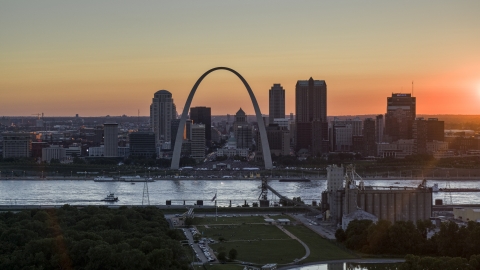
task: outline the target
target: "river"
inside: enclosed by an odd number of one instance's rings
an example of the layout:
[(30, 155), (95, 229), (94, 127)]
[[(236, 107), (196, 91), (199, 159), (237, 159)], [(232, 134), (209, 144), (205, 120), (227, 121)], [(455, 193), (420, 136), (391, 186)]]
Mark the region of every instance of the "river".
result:
[[(141, 205), (145, 187), (143, 181), (133, 184), (126, 182), (95, 182), (90, 180), (0, 180), (0, 205), (61, 205), (65, 204), (78, 205), (104, 205), (109, 203), (100, 201), (110, 192), (114, 192), (119, 198), (118, 205)], [(167, 200), (172, 200), (172, 205), (182, 205), (186, 199), (185, 204), (193, 205), (195, 200), (203, 200), (205, 205), (215, 205), (211, 200), (217, 192), (218, 206), (228, 206), (231, 200), (233, 206), (242, 205), (246, 199), (248, 203), (257, 201), (260, 194), (261, 180), (159, 180), (148, 183), (148, 193), (151, 205), (165, 205)], [(281, 182), (272, 179), (269, 184), (283, 195), (289, 197), (300, 197), (307, 203), (311, 203), (313, 199), (320, 203), (321, 194), (326, 188), (326, 180), (313, 180), (309, 182)], [(433, 199), (443, 199), (445, 203), (462, 204), (480, 204), (480, 192), (461, 192), (451, 193), (439, 192), (433, 194)], [(366, 185), (380, 186), (415, 187), (420, 184), (422, 180), (365, 180)], [(429, 187), (437, 182), (440, 188), (448, 187), (455, 188), (480, 188), (480, 180), (448, 181), (435, 180), (428, 182)], [(268, 199), (278, 202), (278, 197), (269, 192)]]

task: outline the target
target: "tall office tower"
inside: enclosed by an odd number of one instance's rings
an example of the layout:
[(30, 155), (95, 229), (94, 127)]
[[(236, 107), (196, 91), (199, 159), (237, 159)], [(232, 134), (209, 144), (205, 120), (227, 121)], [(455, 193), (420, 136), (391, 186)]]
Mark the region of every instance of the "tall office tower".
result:
[(333, 121), (331, 121), (332, 126), (337, 125), (350, 125), (352, 128), (352, 136), (362, 136), (363, 134), (362, 132), (363, 128), (363, 124), (362, 120), (358, 117), (357, 117), (353, 119), (347, 119), (341, 120), (340, 118), (336, 117), (334, 117)]
[(191, 127), (191, 138), (190, 142), (191, 148), (191, 157), (198, 161), (202, 161), (205, 157), (205, 148), (206, 144), (205, 137), (205, 132), (206, 126), (203, 124), (193, 124)]
[(427, 143), (428, 125), (427, 121), (422, 118), (418, 118), (414, 121), (413, 126), (413, 130), (414, 148), (413, 152), (416, 154), (426, 154), (427, 152)]
[(376, 135), (375, 137), (376, 131), (375, 120), (371, 118), (366, 118), (363, 123), (363, 150), (362, 154), (364, 157), (371, 156), (376, 156)]
[(429, 152), (428, 147), (428, 143), (432, 143), (433, 141), (442, 142), (444, 141), (444, 122), (440, 121), (436, 118), (429, 118), (427, 121), (423, 118), (416, 118), (413, 125), (414, 152), (416, 154), (425, 154)]
[(296, 86), (296, 135), (296, 150), (308, 149), (310, 154), (317, 155), (323, 153), (328, 152), (328, 133), (327, 110), (327, 87), (324, 80), (314, 80), (311, 78), (308, 80), (298, 80)]
[(155, 93), (150, 106), (150, 123), (152, 130), (156, 135), (156, 144), (159, 145), (165, 142), (171, 142), (171, 120), (176, 118), (176, 114), (175, 107), (173, 101), (172, 95), (169, 91), (165, 90), (160, 90)]
[(428, 130), (427, 131), (427, 140), (430, 141), (443, 141), (445, 140), (444, 131), (444, 121), (438, 121), (438, 118), (428, 118), (427, 125)]
[(238, 112), (236, 113), (235, 118), (235, 122), (233, 123), (234, 127), (234, 132), (237, 144), (237, 148), (251, 148), (252, 146), (252, 129), (250, 125), (249, 125), (247, 121), (247, 117), (244, 111), (240, 108)]
[(281, 85), (279, 84), (274, 84), (269, 91), (269, 123), (273, 125), (275, 117), (276, 118), (285, 118), (285, 91)]
[(190, 109), (190, 118), (193, 122), (195, 124), (204, 124), (205, 126), (205, 137), (207, 145), (210, 146), (211, 140), (211, 108), (209, 107), (194, 107)]
[(2, 133), (3, 139), (3, 155), (2, 153), (3, 158), (11, 158), (26, 157), (30, 157), (31, 153), (32, 135), (29, 133), (8, 133)]
[(412, 131), (413, 123), (416, 117), (416, 98), (411, 96), (411, 94), (393, 93), (391, 97), (387, 97), (387, 112), (385, 116), (385, 135), (388, 136), (388, 141), (392, 142), (396, 141), (400, 139), (412, 139), (413, 135)]
[(149, 158), (156, 157), (156, 153), (155, 134), (154, 132), (134, 132), (129, 134), (129, 150), (130, 156), (138, 157), (142, 157)]
[(103, 140), (104, 134), (104, 130), (103, 125), (99, 125), (94, 128), (94, 134), (92, 142), (93, 142), (93, 146), (99, 147), (101, 144)]
[(348, 152), (352, 151), (353, 140), (352, 131), (352, 125), (348, 124), (336, 124), (332, 126), (332, 133), (331, 140), (332, 144), (331, 146), (331, 150), (335, 152)]
[[(361, 119), (357, 117), (353, 119), (347, 119), (341, 120), (340, 118), (334, 117), (334, 119), (330, 122), (331, 126), (330, 131), (330, 139), (331, 137), (330, 146), (331, 151), (342, 151), (359, 150), (357, 149), (353, 149), (353, 137), (363, 137), (363, 123)], [(340, 135), (343, 138), (339, 141), (339, 134), (338, 131), (342, 132)], [(346, 132), (346, 131), (345, 126), (352, 131)], [(339, 142), (341, 142), (340, 145), (345, 145), (339, 147)], [(338, 130), (336, 129), (341, 128)], [(351, 137), (344, 137), (349, 136)]]
[(107, 157), (117, 157), (118, 155), (118, 124), (116, 123), (105, 123), (104, 126), (104, 156)]
[(384, 119), (383, 115), (377, 115), (376, 118), (376, 133), (375, 131), (376, 142), (379, 143), (383, 142), (384, 124)]
[[(283, 127), (276, 124), (271, 124), (266, 127), (267, 136), (271, 154), (278, 156), (281, 155), (286, 156), (290, 154), (290, 133), (287, 127)], [(258, 130), (256, 130), (255, 135), (255, 140), (257, 143), (256, 148), (258, 152), (262, 152), (263, 156), (262, 146), (262, 142)]]

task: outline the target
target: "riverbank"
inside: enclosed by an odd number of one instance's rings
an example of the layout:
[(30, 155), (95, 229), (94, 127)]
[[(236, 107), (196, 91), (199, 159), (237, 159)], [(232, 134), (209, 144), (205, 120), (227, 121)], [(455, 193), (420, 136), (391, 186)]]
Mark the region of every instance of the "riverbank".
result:
[(358, 264), (394, 264), (401, 263), (405, 262), (405, 259), (398, 259), (394, 258), (388, 259), (389, 258), (381, 259), (367, 258), (369, 259), (357, 259), (335, 260), (321, 261), (317, 262), (307, 263), (300, 265), (294, 265), (284, 266), (277, 268), (278, 270), (297, 269), (302, 270), (300, 269), (305, 268), (309, 266), (319, 266), (333, 264), (353, 263)]

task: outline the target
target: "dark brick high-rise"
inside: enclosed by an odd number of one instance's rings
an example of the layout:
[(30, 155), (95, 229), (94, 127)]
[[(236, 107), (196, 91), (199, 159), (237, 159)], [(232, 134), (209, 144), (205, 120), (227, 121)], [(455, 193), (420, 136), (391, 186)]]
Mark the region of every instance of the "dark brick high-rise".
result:
[(311, 78), (308, 80), (297, 80), (296, 89), (296, 150), (305, 149), (309, 150), (310, 154), (316, 155), (328, 152), (328, 133), (327, 110), (327, 88), (325, 80), (314, 80)]
[(211, 141), (211, 108), (209, 107), (192, 107), (190, 110), (190, 118), (193, 122), (193, 124), (204, 124), (205, 126), (205, 137), (207, 145), (210, 145)]
[(376, 135), (375, 137), (376, 129), (375, 120), (371, 118), (367, 118), (364, 120), (363, 127), (363, 141), (364, 141), (362, 154), (364, 157), (371, 156), (376, 156)]
[(391, 97), (387, 97), (387, 112), (385, 116), (385, 131), (386, 139), (392, 142), (396, 141), (400, 139), (413, 139), (413, 134), (412, 130), (414, 121), (416, 117), (416, 98), (411, 96), (411, 94), (393, 93)]

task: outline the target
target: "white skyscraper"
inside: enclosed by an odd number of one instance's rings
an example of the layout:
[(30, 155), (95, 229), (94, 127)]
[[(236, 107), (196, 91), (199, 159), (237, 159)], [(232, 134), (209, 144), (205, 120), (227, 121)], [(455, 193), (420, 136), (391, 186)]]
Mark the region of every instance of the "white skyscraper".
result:
[(172, 95), (169, 91), (165, 90), (158, 90), (154, 95), (150, 109), (150, 123), (152, 130), (155, 134), (156, 138), (156, 145), (171, 141), (171, 120), (176, 118), (176, 110), (173, 101)]

